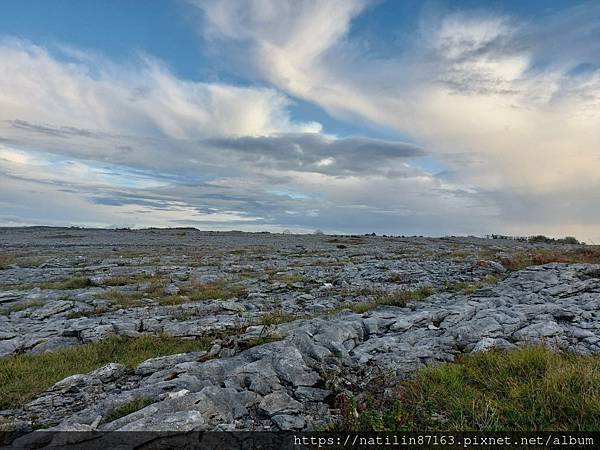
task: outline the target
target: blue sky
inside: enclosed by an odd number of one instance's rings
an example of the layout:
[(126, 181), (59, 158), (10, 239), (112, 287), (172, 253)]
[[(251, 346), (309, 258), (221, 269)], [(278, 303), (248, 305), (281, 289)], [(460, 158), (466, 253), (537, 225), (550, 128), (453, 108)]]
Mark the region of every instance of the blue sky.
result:
[(0, 7), (0, 225), (39, 224), (107, 226), (194, 226), (205, 229), (281, 230), (439, 235), (491, 233), (573, 235), (589, 240), (600, 240), (600, 215), (593, 206), (600, 192), (600, 5), (594, 2), (552, 1), (456, 1), (450, 2), (339, 0), (260, 1), (256, 0), (42, 1), (4, 0)]

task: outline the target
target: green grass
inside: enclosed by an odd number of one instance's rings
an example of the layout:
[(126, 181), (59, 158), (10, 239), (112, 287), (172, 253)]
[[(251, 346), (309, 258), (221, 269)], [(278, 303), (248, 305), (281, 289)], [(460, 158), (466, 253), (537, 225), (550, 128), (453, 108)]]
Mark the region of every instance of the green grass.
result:
[(149, 399), (135, 399), (122, 404), (117, 407), (111, 412), (107, 418), (107, 422), (111, 422), (126, 416), (140, 410), (153, 403), (153, 400)]
[(42, 301), (31, 301), (23, 303), (14, 305), (6, 307), (0, 308), (0, 315), (8, 316), (12, 313), (22, 311), (29, 308), (42, 306), (46, 303)]
[(509, 352), (493, 351), (466, 356), (453, 363), (427, 367), (418, 371), (411, 377), (394, 388), (395, 400), (381, 400), (381, 395), (364, 394), (366, 408), (359, 412), (358, 419), (351, 415), (337, 428), (357, 430), (390, 431), (436, 430), (453, 431), (527, 431), (550, 430), (564, 431), (585, 430), (600, 431), (600, 357), (557, 353), (536, 345)]
[(24, 404), (57, 382), (73, 374), (86, 373), (111, 362), (120, 363), (132, 368), (147, 359), (160, 356), (208, 349), (215, 337), (207, 337), (195, 340), (187, 340), (164, 336), (143, 336), (135, 338), (115, 337), (100, 341), (41, 354), (23, 354), (0, 359), (0, 409), (13, 408)]

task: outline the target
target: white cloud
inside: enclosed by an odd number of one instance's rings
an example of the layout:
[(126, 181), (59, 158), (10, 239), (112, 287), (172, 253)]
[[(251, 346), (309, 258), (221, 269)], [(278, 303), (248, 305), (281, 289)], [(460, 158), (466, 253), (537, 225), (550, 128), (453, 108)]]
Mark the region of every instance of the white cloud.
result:
[[(418, 45), (386, 58), (370, 59), (350, 32), (353, 19), (363, 10), (363, 2), (326, 3), (338, 12), (326, 12), (322, 2), (300, 1), (232, 2), (199, 2), (213, 38), (247, 41), (244, 51), (252, 53), (253, 69), (280, 89), (318, 104), (338, 118), (364, 121), (398, 130), (433, 152), (457, 173), (455, 179), (479, 192), (518, 193), (548, 201), (568, 188), (590, 193), (585, 195), (590, 208), (599, 189), (600, 157), (600, 81), (598, 42), (600, 7), (589, 3), (528, 23), (512, 17), (466, 11), (440, 15), (421, 24)], [(571, 219), (550, 226), (540, 217), (528, 217), (529, 223), (503, 223), (499, 216), (498, 227), (568, 233), (572, 226)], [(591, 233), (599, 224), (588, 217), (577, 227)], [(581, 72), (575, 70), (580, 63), (596, 63), (595, 69)], [(488, 202), (510, 201), (509, 196), (486, 197)], [(278, 11), (276, 21), (263, 14), (264, 10)], [(323, 39), (312, 39), (326, 29), (334, 30)], [(241, 16), (244, 27), (243, 34), (236, 34), (237, 27)], [(506, 209), (506, 203), (496, 203), (499, 214)], [(551, 43), (557, 41), (556, 52), (551, 52)], [(295, 14), (286, 14), (292, 3)], [(306, 47), (289, 43), (308, 43)]]

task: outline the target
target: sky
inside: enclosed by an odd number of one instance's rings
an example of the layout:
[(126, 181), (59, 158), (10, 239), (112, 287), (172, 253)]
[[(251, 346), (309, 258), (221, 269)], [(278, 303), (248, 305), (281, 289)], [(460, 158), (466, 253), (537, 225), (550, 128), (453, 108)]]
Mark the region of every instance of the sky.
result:
[(600, 242), (600, 2), (565, 1), (267, 0), (53, 0), (3, 0), (0, 4), (0, 226), (39, 225), (110, 227), (194, 227), (206, 230), (280, 231), (443, 236), (489, 234), (571, 236), (590, 242)]

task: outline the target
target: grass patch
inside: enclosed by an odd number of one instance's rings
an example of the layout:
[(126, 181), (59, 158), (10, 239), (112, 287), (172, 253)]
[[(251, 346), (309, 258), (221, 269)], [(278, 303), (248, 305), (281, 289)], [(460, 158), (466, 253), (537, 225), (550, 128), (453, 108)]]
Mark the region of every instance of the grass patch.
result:
[(50, 282), (46, 282), (39, 285), (40, 289), (63, 290), (67, 290), (80, 289), (85, 288), (91, 286), (91, 283), (88, 277), (79, 276), (75, 276), (65, 280)]
[(272, 277), (272, 281), (275, 281), (287, 284), (291, 284), (299, 282), (303, 282), (305, 281), (305, 277), (303, 275), (299, 274), (283, 274), (281, 275), (276, 275)]
[(482, 280), (470, 282), (465, 281), (447, 284), (445, 288), (445, 292), (460, 293), (467, 295), (471, 295), (477, 290), (483, 287), (495, 284), (500, 281), (502, 277), (498, 275), (486, 275)]
[(132, 368), (150, 358), (167, 355), (209, 349), (214, 337), (206, 337), (195, 340), (187, 340), (164, 336), (144, 336), (134, 338), (114, 337), (100, 341), (40, 354), (23, 354), (0, 359), (0, 409), (14, 408), (22, 405), (34, 398), (57, 382), (71, 375), (89, 372), (111, 362), (120, 363)]
[(235, 297), (244, 297), (248, 294), (243, 286), (236, 284), (231, 284), (224, 280), (213, 281), (215, 282), (203, 283), (193, 282), (190, 286), (181, 288), (181, 293), (187, 296), (192, 301), (198, 301), (214, 299), (229, 299)]
[(29, 283), (9, 284), (0, 286), (0, 290), (15, 290), (20, 291), (33, 289), (37, 287), (41, 289), (54, 290), (69, 290), (86, 288), (91, 286), (91, 283), (88, 277), (80, 276), (76, 276), (68, 279), (57, 281), (46, 282), (38, 284)]
[(110, 310), (106, 308), (93, 308), (95, 309), (84, 311), (77, 311), (68, 313), (66, 316), (67, 319), (75, 319), (83, 317), (90, 317), (99, 316), (108, 313)]
[(267, 336), (261, 336), (245, 340), (239, 342), (240, 350), (244, 350), (261, 345), (282, 340), (284, 336), (276, 335), (271, 335)]
[(31, 301), (23, 303), (0, 308), (0, 315), (8, 316), (12, 313), (22, 311), (29, 308), (42, 306), (46, 303), (42, 301)]
[(0, 257), (0, 270), (9, 268), (13, 265), (16, 264), (16, 258), (14, 255), (6, 254), (1, 254)]
[(156, 276), (148, 274), (137, 274), (135, 275), (115, 276), (107, 278), (103, 281), (103, 285), (115, 287), (116, 286), (123, 286), (132, 284), (137, 283), (148, 280), (156, 280)]
[(135, 399), (122, 404), (114, 409), (108, 416), (106, 420), (108, 423), (121, 418), (138, 411), (155, 402), (149, 399)]
[(509, 352), (493, 351), (465, 356), (452, 363), (427, 367), (416, 372), (407, 380), (394, 387), (395, 399), (381, 400), (382, 395), (365, 393), (364, 409), (359, 406), (359, 417), (349, 415), (339, 427), (340, 429), (379, 431), (417, 431), (434, 430), (457, 431), (530, 431), (549, 430), (564, 431), (587, 430), (600, 431), (600, 357), (556, 353), (537, 345)]
[(259, 322), (258, 320), (257, 325), (272, 326), (278, 325), (284, 323), (290, 322), (299, 318), (299, 316), (292, 314), (286, 312), (282, 310), (270, 312), (260, 317)]
[(466, 259), (472, 255), (468, 252), (459, 250), (455, 250), (455, 251), (450, 252), (449, 256), (453, 259), (463, 260)]
[(329, 311), (325, 314), (329, 315), (334, 314), (347, 309), (359, 314), (362, 314), (380, 306), (394, 306), (403, 307), (412, 301), (419, 301), (424, 299), (435, 293), (431, 288), (423, 287), (412, 291), (397, 291), (386, 294), (380, 294), (374, 298), (374, 300), (370, 302), (361, 302), (344, 305)]
[(109, 301), (119, 309), (124, 308), (128, 308), (133, 307), (141, 305), (140, 304), (139, 300), (144, 297), (144, 292), (140, 291), (127, 292), (123, 292), (115, 289), (112, 289), (100, 295), (100, 297)]
[[(158, 298), (158, 303), (162, 306), (173, 306), (185, 303), (190, 301), (190, 297), (174, 294), (172, 295), (164, 295)], [(193, 316), (189, 314), (187, 315), (181, 314), (175, 318), (179, 320), (187, 320)]]
[(33, 256), (18, 256), (10, 254), (4, 254), (0, 256), (0, 270), (10, 268), (11, 266), (15, 266), (23, 268), (35, 268), (40, 266), (49, 259), (45, 257)]

